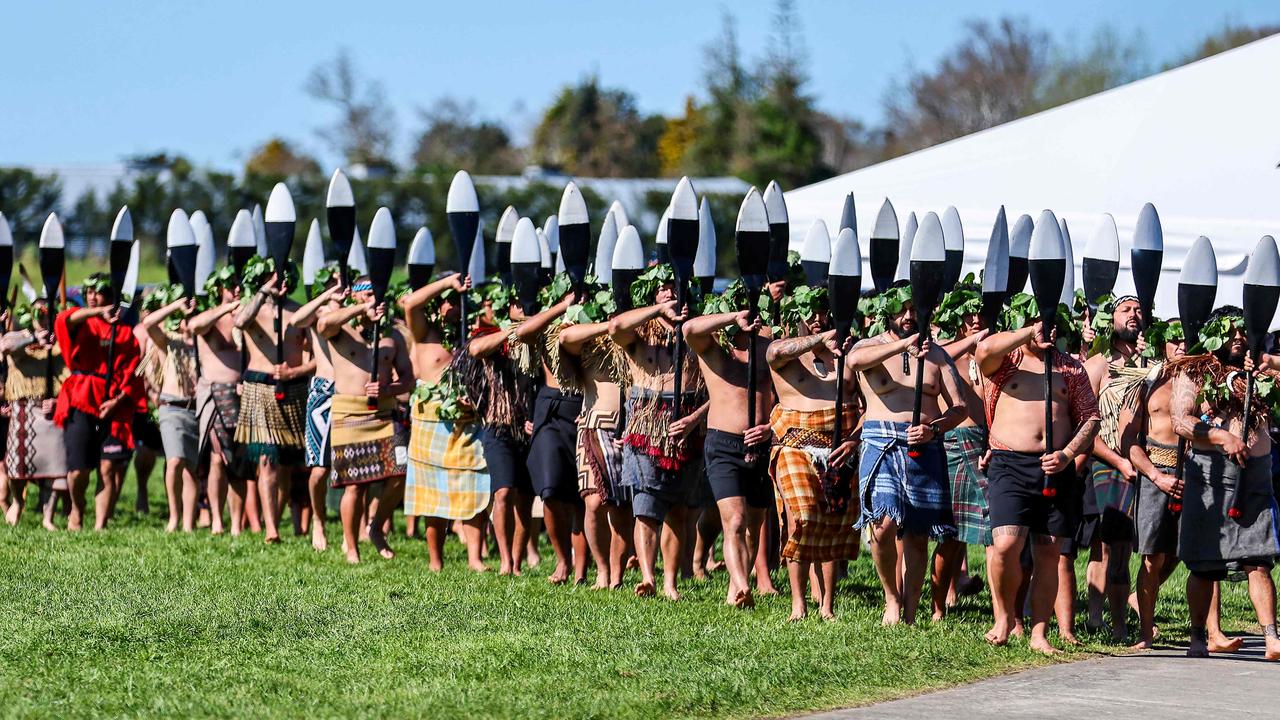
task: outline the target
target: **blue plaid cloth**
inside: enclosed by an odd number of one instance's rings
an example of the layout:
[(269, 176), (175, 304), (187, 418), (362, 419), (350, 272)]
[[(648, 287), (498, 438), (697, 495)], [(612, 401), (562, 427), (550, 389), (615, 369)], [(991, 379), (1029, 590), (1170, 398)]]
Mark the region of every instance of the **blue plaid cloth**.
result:
[(909, 457), (906, 436), (908, 423), (868, 420), (863, 424), (859, 477), (862, 512), (856, 527), (860, 529), (885, 517), (892, 519), (902, 532), (941, 538), (954, 536), (957, 531), (954, 523), (945, 451), (940, 437), (918, 448), (919, 457)]

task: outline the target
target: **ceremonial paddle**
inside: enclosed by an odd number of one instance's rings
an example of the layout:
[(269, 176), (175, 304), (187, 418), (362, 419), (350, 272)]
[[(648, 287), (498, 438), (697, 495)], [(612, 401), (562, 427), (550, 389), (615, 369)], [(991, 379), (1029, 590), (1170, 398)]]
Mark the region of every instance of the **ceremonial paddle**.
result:
[(960, 216), (955, 206), (948, 206), (941, 219), (944, 238), (946, 259), (942, 289), (943, 294), (950, 292), (959, 280), (962, 272), (964, 257), (964, 231)]
[(1103, 297), (1112, 293), (1119, 273), (1119, 240), (1114, 218), (1109, 214), (1104, 214), (1102, 220), (1089, 243), (1085, 248), (1082, 261), (1082, 283), (1090, 319), (1096, 312), (1099, 300)]
[(318, 220), (313, 218), (310, 224), (307, 237), (305, 242), (301, 270), (302, 280), (307, 298), (311, 298), (313, 294), (313, 288), (319, 271), (323, 268), (327, 261), (325, 254), (321, 232)]
[[(681, 314), (688, 306), (689, 286), (693, 276), (693, 265), (699, 237), (699, 210), (697, 196), (689, 177), (682, 177), (677, 186), (670, 201), (667, 228), (668, 245), (676, 279), (677, 306)], [(684, 360), (686, 349), (682, 332), (682, 323), (675, 323), (675, 339), (672, 420), (678, 420), (682, 415), (681, 408)]]
[(820, 219), (815, 219), (805, 236), (800, 255), (801, 264), (805, 277), (806, 286), (814, 287), (826, 287), (828, 283), (832, 251), (832, 242), (825, 222)]
[(871, 276), (876, 293), (882, 293), (892, 285), (899, 262), (898, 251), (900, 235), (897, 217), (891, 202), (886, 198), (878, 212), (869, 242), (869, 259)]
[(669, 207), (663, 211), (658, 223), (655, 235), (655, 256), (658, 264), (666, 264), (670, 262), (667, 225), (669, 218)]
[(910, 265), (913, 243), (919, 227), (916, 215), (912, 210), (905, 221), (901, 240), (898, 251), (898, 259), (894, 279), (894, 283), (910, 282)]
[(436, 259), (435, 254), (434, 240), (429, 229), (424, 226), (419, 228), (415, 234), (410, 246), (407, 259), (407, 271), (410, 287), (416, 291), (430, 282)]
[[(1216, 257), (1211, 241), (1207, 237), (1201, 236), (1191, 245), (1180, 272), (1178, 287), (1178, 307), (1185, 350), (1188, 355), (1199, 339), (1200, 330), (1209, 319), (1216, 299), (1218, 280)], [(1178, 453), (1174, 476), (1180, 481), (1184, 476), (1185, 456), (1187, 440), (1180, 436), (1178, 442)], [(1182, 505), (1181, 499), (1170, 496), (1166, 504), (1173, 513), (1181, 512)]]
[[(380, 207), (376, 212), (369, 231), (368, 244), (369, 276), (372, 289), (374, 309), (385, 301), (391, 274), (395, 263), (396, 241), (394, 224), (389, 210), (385, 207)], [(373, 326), (373, 339), (370, 352), (371, 383), (379, 381), (378, 347), (380, 342), (382, 320), (378, 320)], [(378, 402), (378, 396), (367, 397), (367, 409), (376, 409)]]
[(538, 236), (539, 231), (529, 218), (519, 218), (514, 228), (510, 254), (510, 268), (514, 287), (519, 301), (526, 316), (530, 316), (536, 312), (537, 295), (541, 285), (542, 252)]
[[(277, 288), (279, 294), (274, 300), (276, 308), (275, 330), (276, 340), (276, 364), (280, 365), (284, 363), (284, 341), (283, 306), (288, 294), (288, 261), (294, 238), (296, 215), (291, 195), (284, 183), (276, 183), (268, 200), (264, 221), (264, 226), (268, 251), (273, 262), (278, 283)], [(285, 394), (281, 381), (277, 378), (275, 384), (275, 397), (277, 401), (283, 401)]]
[(511, 247), (516, 225), (520, 218), (514, 207), (508, 205), (500, 218), (495, 235), (495, 265), (500, 281), (505, 285), (510, 285), (512, 281), (511, 258), (512, 247)]
[(767, 273), (769, 282), (785, 280), (788, 269), (788, 254), (790, 237), (788, 212), (783, 192), (776, 180), (770, 180), (762, 195), (768, 217), (770, 241), (768, 255)]
[[(139, 243), (135, 240), (131, 245), (129, 256), (122, 282), (120, 294), (117, 298), (117, 309), (122, 314), (128, 312), (131, 308), (137, 293), (139, 262)], [(105, 376), (105, 395), (111, 397), (111, 386), (113, 382), (117, 322), (110, 324), (111, 334), (108, 346), (107, 368)], [(104, 436), (109, 433), (110, 422), (107, 422), (105, 428), (109, 432), (104, 432), (104, 426), (99, 425), (99, 434)], [(125, 213), (128, 209), (122, 209), (121, 213)]]
[(558, 231), (560, 250), (559, 255), (571, 280), (572, 291), (577, 297), (583, 293), (585, 286), (585, 278), (590, 256), (590, 229), (587, 207), (581, 192), (574, 182), (569, 182), (563, 191), (557, 215)]
[(230, 229), (227, 240), (229, 263), (233, 268), (236, 279), (243, 278), (245, 267), (249, 259), (256, 255), (256, 247), (250, 212), (241, 208), (237, 213)]
[(202, 211), (197, 211), (192, 216), (192, 228), (195, 236), (197, 249), (196, 254), (194, 279), (195, 289), (195, 294), (202, 297), (206, 295), (205, 285), (208, 279), (214, 272), (217, 253), (212, 228)]
[(834, 325), (838, 359), (836, 373), (836, 392), (835, 413), (831, 446), (833, 451), (843, 442), (843, 414), (846, 354), (845, 343), (850, 334), (860, 294), (862, 265), (859, 246), (854, 229), (846, 226), (840, 232), (830, 252), (829, 276), (827, 280), (829, 304)]
[[(757, 189), (752, 186), (741, 204), (735, 227), (735, 247), (740, 274), (747, 292), (748, 304), (748, 323), (754, 323), (758, 313), (759, 300), (766, 278), (770, 237), (768, 216), (765, 204)], [(757, 368), (756, 349), (758, 332), (752, 329), (748, 335), (748, 365), (747, 390), (748, 394), (747, 413), (748, 428), (755, 427), (757, 420), (756, 416)]]
[(1017, 219), (1010, 231), (1007, 290), (1009, 296), (1025, 291), (1028, 275), (1028, 261), (1029, 249), (1034, 227), (1034, 223), (1029, 215), (1024, 214)]
[(704, 196), (700, 199), (697, 249), (693, 263), (693, 272), (699, 286), (700, 292), (703, 296), (713, 293), (716, 273), (717, 247), (717, 239), (708, 199)]
[(6, 309), (13, 303), (7, 302), (8, 294), (13, 268), (13, 239), (10, 226), (4, 214), (0, 211), (0, 310)]
[[(1160, 277), (1163, 253), (1163, 241), (1161, 223), (1155, 208), (1151, 203), (1146, 203), (1140, 212), (1134, 232), (1133, 246), (1131, 252), (1131, 264), (1135, 291), (1141, 310), (1140, 332), (1146, 329), (1150, 322), (1154, 299)], [(1139, 358), (1140, 366), (1145, 367), (1145, 358)], [(1271, 321), (1268, 315), (1267, 322)]]
[[(618, 313), (625, 312), (633, 308), (631, 289), (633, 282), (644, 272), (645, 256), (643, 245), (638, 232), (634, 226), (625, 225), (619, 233), (610, 260), (610, 283)], [(619, 418), (614, 431), (615, 439), (620, 438), (626, 423), (626, 395), (628, 388), (619, 385)]]
[[(465, 272), (470, 266), (475, 237), (479, 221), (479, 213), (478, 198), (470, 175), (465, 171), (460, 170), (454, 176), (447, 195), (446, 212), (451, 235), (455, 246), (460, 270)], [(460, 343), (466, 344), (468, 335), (466, 292), (459, 296), (460, 326)]]
[(593, 273), (598, 283), (608, 286), (612, 284), (612, 260), (614, 251), (618, 241), (619, 229), (613, 211), (606, 214), (596, 246), (596, 252), (592, 268)]
[[(1066, 274), (1065, 252), (1062, 244), (1061, 231), (1056, 218), (1050, 210), (1044, 210), (1035, 226), (1028, 249), (1028, 271), (1042, 326), (1042, 341), (1049, 344), (1056, 321), (1057, 310)], [(1051, 345), (1044, 353), (1045, 455), (1053, 451), (1053, 437), (1052, 359), (1055, 349)], [(1050, 475), (1045, 473), (1041, 493), (1046, 497), (1055, 497), (1058, 491), (1052, 484)]]
[(1009, 246), (1009, 236), (1005, 210), (1001, 205), (993, 226), (987, 249), (982, 278), (982, 316), (985, 327), (994, 332), (1004, 304), (1008, 298)]
[[(44, 289), (47, 316), (46, 329), (53, 333), (53, 321), (56, 314), (57, 292), (64, 273), (65, 261), (65, 245), (63, 229), (56, 216), (51, 213), (43, 227), (39, 241), (39, 261)], [(53, 357), (52, 348), (46, 353), (45, 374), (45, 398), (53, 398)]]
[(356, 233), (356, 212), (354, 204), (354, 195), (349, 181), (341, 169), (335, 169), (329, 182), (326, 200), (326, 215), (330, 239), (334, 246), (340, 269), (339, 286), (345, 287), (348, 282), (348, 260)]
[[(941, 223), (937, 215), (931, 212), (926, 214), (912, 243), (909, 272), (912, 291), (912, 300), (916, 310), (918, 333), (917, 347), (923, 350), (923, 344), (931, 338), (931, 316), (942, 294), (946, 262), (945, 240)], [(925, 352), (919, 352), (917, 357), (912, 420), (912, 426), (920, 425), (925, 359)], [(907, 451), (910, 457), (920, 457), (919, 449), (912, 447)]]
[[(1242, 305), (1249, 354), (1256, 366), (1263, 351), (1270, 324), (1275, 315), (1280, 296), (1280, 258), (1274, 238), (1268, 235), (1261, 238), (1249, 259), (1244, 278)], [(1247, 377), (1246, 391), (1243, 408), (1244, 414), (1240, 439), (1248, 447), (1252, 421), (1251, 405), (1255, 388), (1255, 375), (1251, 371)], [(1246, 468), (1241, 468), (1240, 478), (1234, 486), (1226, 488), (1224, 501), (1229, 519), (1239, 520), (1243, 514), (1238, 506), (1239, 484), (1244, 481)]]
[(185, 212), (179, 208), (171, 213), (166, 235), (166, 245), (171, 267), (183, 289), (183, 297), (189, 299), (195, 296), (196, 259), (198, 248), (194, 229)]

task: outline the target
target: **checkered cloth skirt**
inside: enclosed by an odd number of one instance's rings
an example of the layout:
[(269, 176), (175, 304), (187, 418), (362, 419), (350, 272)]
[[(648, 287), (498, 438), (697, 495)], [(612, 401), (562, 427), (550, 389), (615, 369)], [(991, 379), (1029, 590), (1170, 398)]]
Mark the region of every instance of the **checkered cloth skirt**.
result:
[[(827, 472), (826, 460), (831, 451), (831, 437), (835, 416), (835, 408), (813, 411), (790, 410), (776, 405), (769, 420), (776, 439), (770, 454), (770, 473), (778, 490), (780, 508), (785, 510), (792, 531), (782, 551), (783, 558), (804, 562), (822, 562), (853, 558), (857, 552), (858, 536), (852, 528), (860, 510), (857, 501), (846, 503), (841, 511), (830, 513), (823, 489), (823, 474)], [(837, 482), (852, 483), (851, 473), (840, 473)], [(847, 410), (845, 427), (852, 428), (854, 416)]]
[(479, 435), (479, 427), (472, 416), (464, 416), (457, 421), (441, 420), (438, 415), (439, 401), (415, 402), (412, 411), (405, 496), (405, 515), (464, 520), (471, 519), (486, 509), (490, 500), (490, 481)]
[(960, 427), (949, 431), (944, 436), (948, 473), (951, 479), (953, 513), (957, 529), (957, 540), (969, 544), (991, 545), (992, 541), (990, 525), (986, 475), (979, 468), (979, 461), (986, 449), (986, 430), (980, 427)]

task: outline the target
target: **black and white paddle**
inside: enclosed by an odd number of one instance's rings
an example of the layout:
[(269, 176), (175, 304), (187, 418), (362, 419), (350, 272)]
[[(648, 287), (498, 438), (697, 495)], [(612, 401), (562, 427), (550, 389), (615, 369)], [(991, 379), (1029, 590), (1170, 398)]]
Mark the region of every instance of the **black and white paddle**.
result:
[(783, 191), (776, 181), (770, 181), (766, 187), (762, 196), (768, 216), (770, 240), (767, 274), (769, 282), (776, 282), (785, 279), (788, 271), (788, 254), (790, 237), (788, 212)]
[[(1028, 251), (1028, 271), (1042, 326), (1042, 340), (1048, 343), (1051, 339), (1066, 273), (1066, 265), (1060, 227), (1054, 214), (1048, 210), (1044, 210), (1034, 227)], [(1045, 455), (1054, 451), (1052, 376), (1054, 347), (1050, 346), (1044, 355)], [(1055, 497), (1058, 489), (1053, 486), (1051, 476), (1045, 474), (1041, 493), (1046, 497)]]
[(869, 241), (869, 253), (870, 271), (875, 291), (881, 294), (893, 284), (899, 261), (899, 244), (900, 240), (898, 220), (892, 203), (886, 198), (878, 212)]
[[(753, 186), (744, 198), (739, 211), (735, 228), (735, 248), (739, 269), (748, 296), (748, 322), (754, 322), (758, 313), (759, 299), (767, 277), (770, 238), (768, 214), (762, 196)], [(753, 330), (748, 333), (748, 401), (747, 405), (748, 427), (754, 427), (756, 423), (757, 362), (756, 351), (758, 332)]]
[[(1192, 245), (1187, 254), (1180, 272), (1178, 287), (1178, 308), (1185, 351), (1188, 355), (1199, 340), (1200, 331), (1207, 322), (1212, 312), (1216, 299), (1218, 280), (1216, 257), (1211, 241), (1206, 237), (1200, 236)], [(1183, 480), (1187, 439), (1179, 436), (1177, 463), (1175, 467), (1175, 478)], [(1182, 509), (1182, 499), (1170, 496), (1166, 505), (1172, 512), (1179, 513)]]
[(697, 282), (701, 294), (705, 296), (713, 292), (716, 273), (717, 249), (717, 238), (708, 200), (704, 197), (700, 199), (699, 210), (697, 250), (693, 262), (693, 275)]
[(1119, 240), (1114, 218), (1109, 214), (1104, 214), (1101, 222), (1084, 251), (1081, 270), (1082, 274), (1082, 283), (1090, 317), (1096, 313), (1098, 302), (1101, 298), (1112, 293), (1119, 273)]
[[(373, 302), (375, 308), (385, 302), (392, 272), (395, 263), (396, 239), (394, 223), (390, 211), (385, 207), (380, 207), (376, 212), (370, 227), (367, 245), (369, 266), (369, 277), (372, 288)], [(369, 362), (371, 382), (379, 382), (380, 370), (378, 360), (382, 321), (374, 322)], [(377, 407), (379, 398), (375, 396), (367, 397), (367, 408), (371, 410)]]
[[(690, 283), (693, 277), (693, 267), (699, 236), (699, 210), (697, 196), (689, 177), (682, 177), (673, 193), (669, 206), (667, 233), (668, 245), (676, 279), (676, 294), (680, 314), (687, 312)], [(682, 417), (682, 399), (683, 372), (686, 349), (682, 331), (682, 323), (676, 323), (675, 332), (673, 396), (672, 417), (673, 421)]]
[[(465, 272), (471, 267), (471, 257), (475, 244), (475, 238), (479, 220), (479, 210), (478, 197), (470, 175), (466, 171), (460, 170), (454, 176), (447, 195), (446, 214), (458, 261), (459, 272)], [(459, 295), (460, 329), (460, 342), (465, 345), (468, 335), (468, 313), (466, 292)]]
[[(931, 315), (941, 297), (946, 269), (946, 252), (944, 232), (941, 222), (935, 213), (930, 212), (925, 215), (912, 242), (909, 269), (913, 303), (916, 311), (918, 332), (918, 349), (931, 338)], [(912, 418), (912, 426), (920, 425), (925, 361), (925, 352), (919, 352), (917, 359)], [(909, 448), (910, 457), (919, 457), (919, 451), (915, 448)]]
[(941, 219), (945, 243), (946, 261), (943, 283), (943, 294), (951, 291), (960, 280), (964, 261), (964, 230), (958, 210), (953, 206), (949, 206), (945, 211)]
[[(296, 214), (291, 194), (284, 183), (276, 183), (268, 200), (264, 218), (264, 226), (268, 251), (274, 264), (277, 281), (277, 291), (281, 294), (274, 300), (276, 307), (275, 333), (276, 341), (276, 361), (278, 365), (284, 363), (284, 342), (283, 307), (289, 291), (288, 282), (288, 263), (294, 236), (296, 221)], [(283, 385), (277, 379), (275, 391), (277, 402), (284, 399)]]
[(356, 234), (356, 212), (354, 202), (354, 196), (349, 180), (340, 168), (335, 170), (330, 179), (326, 199), (326, 215), (330, 239), (334, 246), (339, 265), (339, 285), (345, 287), (348, 282), (348, 260)]
[[(1273, 237), (1268, 235), (1260, 239), (1249, 259), (1244, 278), (1242, 306), (1249, 355), (1256, 366), (1264, 350), (1270, 325), (1275, 315), (1280, 297), (1280, 253)], [(1248, 447), (1253, 418), (1252, 403), (1255, 388), (1255, 375), (1249, 372), (1247, 380), (1241, 440)], [(1227, 488), (1224, 500), (1228, 517), (1234, 520), (1240, 520), (1243, 514), (1239, 506), (1238, 484)]]
[(982, 316), (984, 325), (990, 332), (995, 333), (999, 316), (1008, 297), (1009, 247), (1009, 236), (1005, 208), (1001, 205), (994, 223), (988, 245), (982, 277)]
[(1011, 296), (1025, 291), (1028, 278), (1028, 266), (1029, 248), (1035, 224), (1029, 215), (1023, 214), (1016, 220), (1010, 233), (1007, 293)]

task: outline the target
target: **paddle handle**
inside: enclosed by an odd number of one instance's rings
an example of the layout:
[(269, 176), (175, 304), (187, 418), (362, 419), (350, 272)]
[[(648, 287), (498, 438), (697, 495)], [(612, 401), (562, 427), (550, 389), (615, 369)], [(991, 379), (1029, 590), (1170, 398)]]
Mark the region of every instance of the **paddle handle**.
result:
[[(1185, 456), (1187, 445), (1187, 439), (1179, 437), (1177, 454), (1177, 458), (1175, 466), (1175, 478), (1180, 481), (1184, 478)], [(1170, 496), (1167, 500), (1167, 508), (1174, 513), (1180, 513), (1182, 510), (1182, 503), (1181, 499)]]
[(838, 448), (843, 441), (843, 410), (844, 382), (845, 353), (842, 346), (837, 353), (837, 373), (835, 381), (836, 396), (835, 401), (835, 416), (833, 422), (833, 429), (831, 446), (833, 451)]
[[(45, 389), (44, 398), (49, 399), (53, 398), (53, 348), (52, 346), (47, 349), (45, 368)], [(52, 332), (53, 324), (53, 307), (48, 307), (46, 312), (48, 313), (48, 321), (45, 326)]]
[[(1254, 375), (1250, 373), (1247, 380), (1244, 402), (1244, 414), (1241, 433), (1241, 440), (1247, 446), (1252, 423), (1251, 407), (1255, 388)], [(1226, 488), (1224, 502), (1227, 509), (1227, 516), (1236, 521), (1242, 516), (1242, 512), (1238, 506), (1239, 491), (1239, 485), (1245, 478), (1244, 469), (1242, 469), (1239, 479), (1233, 487)]]
[(460, 336), (459, 347), (466, 343), (468, 338), (468, 323), (467, 318), (468, 314), (467, 301), (467, 292), (459, 292), (459, 308), (460, 316), (459, 320), (460, 326)]
[(752, 329), (748, 336), (749, 345), (747, 389), (747, 425), (748, 429), (754, 428), (757, 423), (756, 412), (757, 374), (757, 346), (758, 332)]
[[(1045, 438), (1044, 442), (1045, 454), (1054, 453), (1053, 442), (1054, 433), (1053, 426), (1052, 368), (1052, 356), (1054, 349), (1050, 348), (1045, 352), (1044, 365), (1044, 402), (1045, 424)], [(1051, 475), (1044, 473), (1042, 492), (1043, 496), (1052, 498), (1056, 496), (1058, 490), (1052, 486)]]
[[(381, 325), (380, 321), (374, 323), (373, 339), (370, 350), (370, 376), (372, 382), (377, 382), (379, 374), (378, 351), (378, 347), (380, 343), (381, 335), (380, 331)], [(379, 398), (375, 395), (366, 397), (366, 409), (373, 410), (377, 408)]]
[(682, 416), (681, 409), (681, 404), (683, 385), (683, 369), (685, 354), (685, 348), (682, 335), (682, 322), (675, 324), (674, 372), (673, 385), (672, 422), (679, 420)]
[[(925, 364), (924, 352), (921, 352), (917, 358), (914, 388), (913, 410), (911, 426), (920, 425), (923, 394), (923, 380)], [(915, 446), (909, 446), (908, 451), (909, 457), (916, 458), (920, 456), (919, 449)], [(917, 347), (922, 349), (924, 341), (928, 339), (927, 330), (926, 335), (922, 336)]]
[[(284, 363), (283, 309), (283, 303), (277, 302), (276, 307), (275, 332), (277, 340), (276, 345), (276, 362), (277, 366)], [(278, 402), (283, 400), (285, 394), (281, 381), (277, 378), (274, 392), (275, 398)]]

